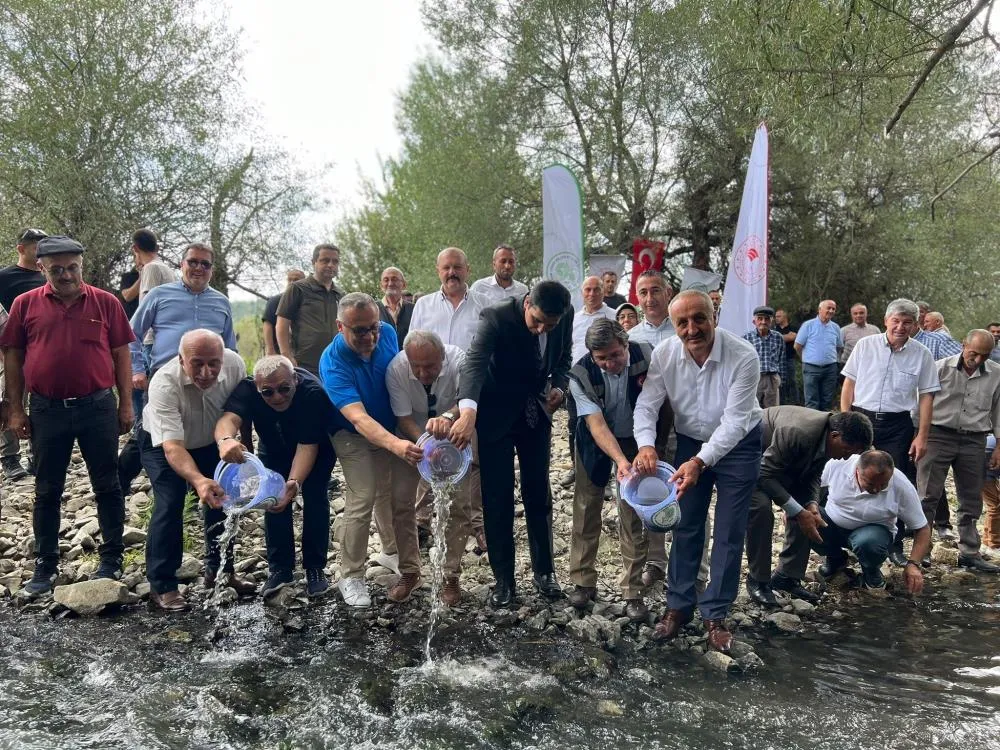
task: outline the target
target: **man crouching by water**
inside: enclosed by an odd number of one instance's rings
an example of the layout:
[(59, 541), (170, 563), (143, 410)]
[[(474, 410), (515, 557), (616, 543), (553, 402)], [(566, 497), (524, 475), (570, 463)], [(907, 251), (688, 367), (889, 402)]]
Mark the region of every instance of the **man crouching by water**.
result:
[(812, 544), (814, 550), (828, 559), (819, 569), (820, 576), (828, 578), (847, 567), (846, 549), (853, 552), (862, 567), (862, 587), (870, 589), (883, 589), (887, 585), (880, 568), (888, 557), (899, 519), (908, 529), (915, 532), (911, 553), (904, 566), (904, 577), (907, 590), (916, 595), (924, 588), (920, 562), (930, 549), (931, 538), (930, 529), (916, 490), (902, 471), (895, 467), (891, 455), (881, 450), (870, 450), (859, 455), (829, 461), (823, 471), (820, 485), (828, 490), (827, 502), (821, 513), (825, 525), (819, 529), (823, 542)]
[(241, 431), (252, 424), (259, 438), (258, 457), (264, 465), (286, 478), (285, 488), (276, 505), (265, 514), (264, 522), (270, 575), (261, 592), (266, 597), (292, 581), (295, 556), (291, 502), (301, 493), (303, 499), (302, 560), (305, 569), (307, 595), (315, 598), (330, 588), (325, 573), (329, 544), (330, 508), (326, 490), (336, 458), (328, 435), (333, 421), (333, 407), (320, 381), (304, 368), (296, 368), (287, 357), (272, 354), (257, 361), (252, 378), (241, 380), (226, 402), (224, 413), (214, 429), (220, 459), (230, 463), (244, 463), (244, 448), (239, 437)]
[[(144, 409), (140, 442), (141, 460), (150, 480), (155, 498), (146, 549), (147, 577), (151, 586), (150, 600), (154, 607), (173, 612), (185, 610), (189, 606), (179, 591), (176, 572), (182, 561), (185, 495), (189, 484), (205, 507), (205, 587), (214, 588), (221, 557), (218, 542), (224, 518), (221, 508), (224, 496), (221, 486), (212, 479), (218, 459), (213, 433), (227, 399), (246, 374), (245, 363), (236, 352), (226, 349), (221, 335), (204, 329), (194, 329), (180, 338), (179, 355), (159, 369), (150, 382), (148, 402)], [(232, 575), (233, 555), (230, 549), (225, 573), (230, 573), (228, 584), (242, 596), (255, 593), (255, 583)]]

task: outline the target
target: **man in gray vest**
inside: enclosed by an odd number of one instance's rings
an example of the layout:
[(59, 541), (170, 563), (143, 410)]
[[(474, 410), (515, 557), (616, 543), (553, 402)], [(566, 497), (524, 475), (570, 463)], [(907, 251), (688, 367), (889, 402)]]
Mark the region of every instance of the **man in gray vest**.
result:
[[(575, 482), (570, 560), (570, 576), (575, 588), (568, 597), (575, 608), (582, 609), (596, 597), (597, 572), (595, 564), (600, 538), (604, 489), (612, 470), (612, 464), (619, 480), (629, 473), (638, 449), (633, 433), (633, 411), (647, 371), (652, 348), (649, 344), (629, 341), (629, 335), (616, 320), (598, 319), (590, 326), (585, 337), (586, 354), (578, 360), (570, 371), (570, 390), (577, 406), (578, 418), (570, 428), (576, 432)], [(636, 621), (645, 619), (648, 613), (643, 597), (642, 571), (648, 545), (640, 519), (627, 503), (618, 499), (619, 530), (623, 567), (619, 582), (629, 618)]]

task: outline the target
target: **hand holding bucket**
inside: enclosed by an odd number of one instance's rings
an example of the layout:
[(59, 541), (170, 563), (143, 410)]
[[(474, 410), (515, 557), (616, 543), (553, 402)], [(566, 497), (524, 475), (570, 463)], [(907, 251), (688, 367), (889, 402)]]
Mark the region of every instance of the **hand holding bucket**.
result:
[(647, 475), (634, 471), (618, 484), (618, 494), (638, 515), (647, 529), (659, 532), (665, 532), (675, 528), (681, 518), (681, 510), (677, 498), (677, 487), (669, 480), (675, 472), (673, 466), (658, 460), (655, 473)]
[(285, 479), (280, 474), (265, 467), (258, 457), (245, 451), (243, 455), (244, 463), (228, 463), (221, 460), (216, 468), (214, 478), (222, 488), (225, 494), (223, 509), (226, 513), (237, 514), (255, 510), (266, 510), (277, 505), (285, 489)]
[(417, 465), (418, 470), (423, 479), (432, 484), (445, 482), (458, 483), (468, 471), (472, 458), (471, 448), (467, 446), (461, 450), (449, 441), (435, 438), (428, 433), (424, 433), (417, 441), (416, 445), (423, 451), (423, 457)]

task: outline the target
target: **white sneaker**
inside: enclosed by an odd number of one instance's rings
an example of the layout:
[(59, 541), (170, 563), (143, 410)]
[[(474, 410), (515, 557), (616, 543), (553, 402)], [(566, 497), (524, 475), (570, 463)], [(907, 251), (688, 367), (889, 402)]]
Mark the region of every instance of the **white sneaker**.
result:
[(338, 582), (337, 587), (343, 597), (346, 604), (351, 607), (364, 608), (371, 606), (371, 599), (368, 592), (367, 586), (362, 578), (343, 578)]
[(381, 551), (375, 559), (376, 564), (392, 572), (397, 575), (400, 575), (399, 564), (399, 553), (390, 555)]

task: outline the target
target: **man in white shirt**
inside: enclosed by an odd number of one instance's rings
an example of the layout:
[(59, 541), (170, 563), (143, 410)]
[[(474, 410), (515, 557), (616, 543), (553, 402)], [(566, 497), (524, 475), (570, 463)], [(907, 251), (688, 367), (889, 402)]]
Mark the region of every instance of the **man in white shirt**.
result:
[[(915, 479), (915, 464), (925, 456), (932, 417), (934, 393), (941, 391), (938, 376), (931, 353), (922, 345), (910, 338), (916, 330), (918, 306), (910, 300), (896, 299), (888, 305), (885, 316), (886, 334), (861, 339), (856, 344), (842, 371), (845, 379), (841, 394), (841, 411), (856, 410), (868, 416), (874, 431), (873, 446), (890, 454), (896, 467), (902, 471), (912, 483)], [(898, 535), (889, 556), (894, 564), (903, 565), (906, 561), (902, 546), (902, 536)], [(915, 436), (911, 412), (919, 410), (919, 426)]]
[(483, 298), (486, 304), (494, 304), (508, 297), (520, 297), (528, 293), (528, 286), (514, 279), (517, 264), (515, 250), (507, 245), (500, 245), (494, 250), (492, 263), (493, 275), (475, 281), (471, 287), (471, 291)]
[[(760, 364), (753, 346), (739, 337), (714, 326), (714, 308), (707, 294), (689, 289), (676, 296), (668, 308), (677, 336), (654, 349), (647, 379), (637, 400), (634, 417), (635, 436), (639, 449), (634, 465), (643, 474), (654, 472), (658, 456), (654, 448), (659, 410), (665, 398), (671, 400), (677, 437), (676, 471), (672, 478), (683, 510), (680, 523), (674, 530), (668, 573), (668, 612), (656, 626), (655, 637), (663, 639), (675, 638), (682, 626), (691, 620), (696, 601), (707, 627), (709, 647), (727, 653), (733, 641), (724, 621), (738, 590), (744, 542), (752, 493), (759, 477), (762, 451), (761, 412), (756, 399)], [(717, 494), (709, 585), (702, 596), (696, 596), (696, 580), (704, 545), (705, 523), (714, 486)]]
[[(615, 320), (615, 311), (603, 302), (603, 287), (600, 279), (596, 275), (585, 279), (582, 286), (583, 306), (574, 316), (572, 338), (572, 361), (575, 366), (587, 353), (585, 339), (587, 332), (595, 320)], [(559, 478), (559, 484), (564, 487), (573, 486), (575, 479), (575, 426), (578, 419), (574, 401), (571, 394), (567, 394), (566, 406), (568, 414), (568, 430), (569, 452), (572, 464)]]
[(845, 550), (852, 550), (862, 567), (862, 584), (865, 588), (882, 589), (886, 584), (880, 568), (887, 558), (897, 524), (902, 523), (915, 533), (911, 557), (904, 562), (904, 577), (907, 589), (915, 595), (923, 589), (923, 577), (919, 563), (930, 547), (930, 529), (914, 487), (885, 450), (871, 450), (861, 454), (829, 461), (824, 468), (820, 484), (828, 490), (827, 503), (820, 513), (825, 525), (819, 528), (823, 543), (812, 543), (814, 550), (828, 558), (818, 571), (826, 579), (848, 566)]
[(653, 270), (647, 270), (641, 274), (636, 283), (636, 294), (643, 313), (643, 320), (628, 332), (630, 340), (647, 343), (655, 348), (658, 344), (676, 334), (668, 313), (668, 307), (674, 293), (663, 273)]
[(468, 287), (469, 265), (465, 253), (459, 248), (451, 247), (443, 250), (437, 255), (436, 268), (441, 284), (440, 291), (423, 295), (416, 301), (410, 323), (410, 330), (428, 330), (437, 334), (444, 344), (457, 346), (464, 351), (468, 350), (476, 331), (480, 311), (485, 304), (485, 300), (477, 293), (472, 292)]
[[(401, 350), (390, 363), (386, 372), (386, 381), (392, 409), (397, 418), (397, 432), (415, 443), (425, 431), (438, 438), (447, 438), (457, 412), (460, 369), (465, 360), (465, 353), (457, 347), (443, 344), (437, 335), (429, 331), (413, 330), (408, 333)], [(441, 601), (449, 606), (456, 606), (462, 597), (459, 582), (461, 563), (467, 540), (472, 531), (469, 514), (474, 493), (481, 507), (480, 478), (478, 460), (454, 490), (445, 532), (446, 552), (443, 564), (444, 580), (440, 595)], [(396, 497), (408, 497), (416, 501), (417, 526), (430, 529), (435, 501), (429, 484), (420, 477), (416, 468), (408, 465), (393, 473), (392, 492)], [(477, 443), (473, 437), (473, 451)], [(482, 543), (485, 548), (485, 534)]]

